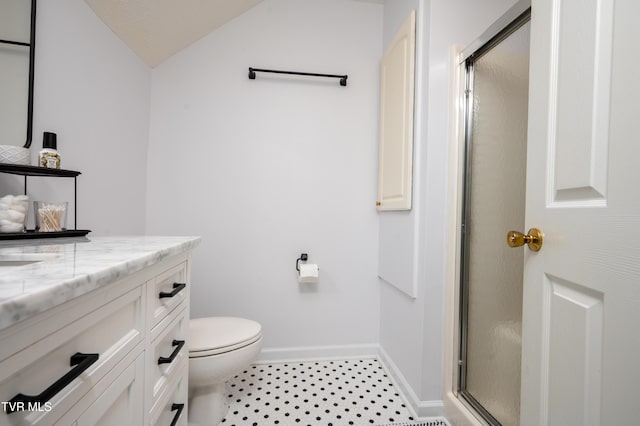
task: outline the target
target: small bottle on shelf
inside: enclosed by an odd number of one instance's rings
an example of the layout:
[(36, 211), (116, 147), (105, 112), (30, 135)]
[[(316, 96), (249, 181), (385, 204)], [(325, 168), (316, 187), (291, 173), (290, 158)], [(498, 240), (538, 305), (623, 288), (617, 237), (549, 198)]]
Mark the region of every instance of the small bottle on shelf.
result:
[(39, 154), (39, 166), (49, 168), (59, 169), (61, 157), (57, 150), (57, 137), (56, 133), (44, 132), (43, 139), (43, 148)]

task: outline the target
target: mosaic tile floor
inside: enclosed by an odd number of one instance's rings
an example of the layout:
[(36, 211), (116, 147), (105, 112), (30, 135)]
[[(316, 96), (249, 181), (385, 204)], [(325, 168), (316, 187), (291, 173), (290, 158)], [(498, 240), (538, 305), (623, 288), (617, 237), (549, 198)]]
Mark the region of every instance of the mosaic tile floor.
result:
[(230, 408), (220, 426), (260, 426), (289, 425), (319, 426), (374, 425), (412, 421), (412, 415), (379, 362), (374, 359), (261, 364), (253, 365), (229, 381), (227, 386)]

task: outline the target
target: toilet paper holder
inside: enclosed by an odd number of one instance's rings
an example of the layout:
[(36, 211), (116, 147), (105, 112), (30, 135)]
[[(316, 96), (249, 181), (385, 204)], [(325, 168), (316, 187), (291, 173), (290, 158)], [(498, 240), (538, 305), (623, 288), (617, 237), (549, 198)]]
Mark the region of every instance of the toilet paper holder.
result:
[(308, 254), (304, 253), (302, 253), (298, 259), (296, 261), (296, 270), (300, 273), (299, 262), (302, 261), (306, 262), (308, 259)]
[[(308, 254), (306, 253), (302, 253), (298, 259), (296, 261), (296, 269), (299, 273), (300, 272), (299, 263), (301, 261), (306, 262), (308, 259)], [(319, 268), (318, 269), (319, 271)]]

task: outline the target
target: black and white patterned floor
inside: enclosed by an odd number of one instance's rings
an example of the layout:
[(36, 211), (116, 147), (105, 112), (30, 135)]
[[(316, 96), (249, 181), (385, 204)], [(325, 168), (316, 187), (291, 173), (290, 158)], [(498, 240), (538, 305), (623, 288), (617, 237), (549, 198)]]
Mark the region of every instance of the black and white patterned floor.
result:
[(414, 420), (411, 413), (379, 362), (374, 359), (260, 364), (251, 366), (229, 381), (227, 386), (230, 408), (220, 426), (255, 426), (296, 425), (313, 426), (380, 425)]

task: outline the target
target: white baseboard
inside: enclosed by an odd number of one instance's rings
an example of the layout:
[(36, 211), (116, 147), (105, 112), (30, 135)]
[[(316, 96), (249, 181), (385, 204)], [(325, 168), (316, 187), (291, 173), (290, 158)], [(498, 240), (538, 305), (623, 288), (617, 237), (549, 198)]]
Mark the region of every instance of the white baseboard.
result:
[(444, 414), (443, 400), (429, 401), (421, 401), (390, 357), (378, 344), (364, 344), (361, 345), (319, 346), (284, 348), (264, 348), (255, 362), (257, 364), (304, 361), (318, 361), (352, 359), (362, 359), (373, 358), (378, 359), (389, 374), (390, 378), (408, 404), (408, 408), (417, 419), (430, 418), (441, 418)]
[(383, 348), (379, 346), (379, 359), (383, 366), (389, 373), (394, 383), (402, 394), (404, 398), (409, 404), (411, 409), (419, 419), (426, 418), (443, 417), (444, 413), (444, 405), (442, 400), (426, 401), (420, 400), (401, 372)]
[(302, 361), (315, 361), (339, 359), (375, 358), (378, 354), (379, 345), (375, 344), (364, 344), (362, 345), (319, 346), (286, 348), (269, 348), (263, 349), (255, 363), (260, 364), (269, 363)]

